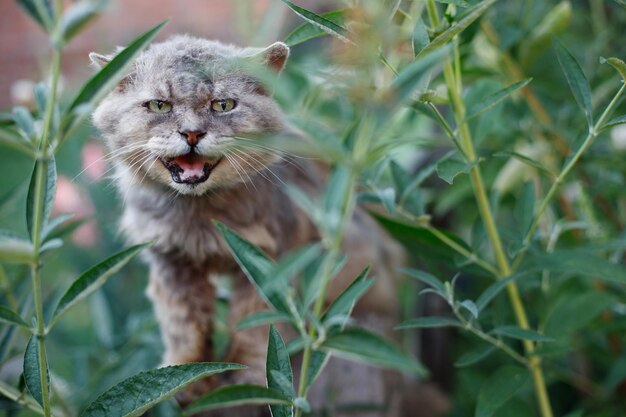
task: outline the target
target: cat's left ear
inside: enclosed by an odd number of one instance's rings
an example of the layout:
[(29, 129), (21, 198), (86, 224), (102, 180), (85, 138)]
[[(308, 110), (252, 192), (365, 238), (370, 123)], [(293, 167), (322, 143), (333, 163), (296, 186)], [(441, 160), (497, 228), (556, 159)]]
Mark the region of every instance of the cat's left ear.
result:
[(276, 42), (264, 49), (261, 53), (264, 58), (264, 61), (267, 66), (276, 71), (279, 72), (283, 69), (289, 56), (290, 51), (288, 46), (282, 42)]
[(101, 69), (105, 66), (112, 60), (114, 56), (112, 55), (105, 55), (94, 52), (91, 52), (89, 55), (90, 60), (92, 65), (97, 69)]

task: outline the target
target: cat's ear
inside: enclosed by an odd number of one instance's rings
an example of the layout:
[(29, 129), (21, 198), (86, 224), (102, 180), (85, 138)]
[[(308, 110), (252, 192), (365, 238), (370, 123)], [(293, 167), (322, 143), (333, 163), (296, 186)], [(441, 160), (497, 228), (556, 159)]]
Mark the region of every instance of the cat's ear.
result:
[(112, 60), (114, 56), (112, 55), (104, 55), (94, 52), (90, 52), (89, 56), (91, 63), (95, 68), (100, 69), (104, 67), (106, 65)]
[(261, 53), (264, 59), (265, 64), (272, 69), (279, 72), (283, 69), (289, 56), (290, 51), (288, 46), (282, 42), (276, 42), (264, 49)]

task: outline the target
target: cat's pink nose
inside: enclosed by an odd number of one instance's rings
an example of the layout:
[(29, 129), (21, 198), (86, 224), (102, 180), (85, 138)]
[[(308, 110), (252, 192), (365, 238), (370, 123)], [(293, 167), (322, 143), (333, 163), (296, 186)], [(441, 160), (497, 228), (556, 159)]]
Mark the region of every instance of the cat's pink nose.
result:
[(206, 131), (193, 131), (187, 130), (185, 131), (179, 131), (179, 132), (185, 139), (189, 145), (193, 147), (197, 145), (200, 139), (206, 135)]

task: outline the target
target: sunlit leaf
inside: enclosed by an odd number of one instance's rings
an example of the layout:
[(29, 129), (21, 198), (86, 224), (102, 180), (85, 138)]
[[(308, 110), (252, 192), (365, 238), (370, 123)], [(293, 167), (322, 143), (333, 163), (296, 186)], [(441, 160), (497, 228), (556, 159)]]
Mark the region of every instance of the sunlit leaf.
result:
[(452, 39), (463, 31), (486, 12), (488, 8), (494, 4), (496, 0), (485, 0), (467, 11), (459, 21), (432, 40), (427, 46), (418, 53), (418, 55), (424, 55), (450, 42)]
[[(318, 25), (311, 23), (304, 23), (296, 28), (286, 37), (284, 41), (287, 45), (292, 46), (302, 43), (309, 40), (329, 34), (328, 32), (322, 29)], [(321, 14), (320, 17), (337, 25), (338, 26), (342, 26), (344, 20), (345, 10), (337, 10)]]
[(63, 120), (64, 132), (65, 137), (83, 120), (90, 115), (96, 104), (123, 78), (135, 57), (145, 48), (167, 22), (167, 20), (152, 28), (137, 38), (127, 47), (121, 51), (105, 66), (84, 85), (67, 110), (67, 114)]
[(589, 83), (581, 67), (572, 54), (556, 39), (554, 45), (559, 63), (565, 75), (570, 88), (578, 105), (584, 112), (586, 116), (588, 125), (591, 128), (593, 124), (592, 107), (591, 91)]
[(160, 402), (169, 398), (192, 383), (209, 376), (227, 371), (244, 369), (246, 366), (230, 363), (208, 363), (198, 362), (166, 367), (145, 371), (135, 375), (119, 383), (102, 394), (93, 402), (89, 405), (81, 415), (83, 417), (132, 417), (139, 416)]
[(34, 258), (33, 247), (31, 242), (9, 233), (0, 232), (0, 261), (27, 264), (33, 262)]
[(141, 251), (152, 244), (148, 243), (133, 246), (122, 251), (110, 257), (89, 269), (78, 278), (74, 282), (61, 298), (56, 307), (52, 321), (53, 324), (67, 310), (102, 286), (111, 276), (117, 272)]
[(293, 11), (305, 20), (325, 32), (345, 42), (351, 42), (346, 36), (348, 34), (346, 29), (338, 24), (324, 17), (298, 6), (287, 0), (280, 0), (284, 3)]
[(610, 57), (608, 58), (601, 58), (601, 63), (606, 63), (610, 65), (619, 73), (622, 78), (623, 82), (626, 82), (626, 63), (622, 60), (618, 58), (614, 57)]
[(185, 415), (192, 415), (200, 411), (218, 408), (223, 408), (242, 405), (260, 405), (264, 404), (288, 406), (291, 405), (290, 399), (283, 394), (275, 390), (257, 385), (232, 385), (220, 387), (203, 396), (185, 408)]

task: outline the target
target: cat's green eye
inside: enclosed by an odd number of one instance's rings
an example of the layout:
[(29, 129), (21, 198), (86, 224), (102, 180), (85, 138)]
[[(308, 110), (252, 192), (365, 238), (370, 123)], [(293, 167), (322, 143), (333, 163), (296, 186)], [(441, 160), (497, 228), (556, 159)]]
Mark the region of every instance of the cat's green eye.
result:
[(148, 109), (153, 112), (158, 113), (167, 113), (171, 111), (172, 107), (171, 103), (167, 102), (168, 101), (156, 100), (152, 100), (147, 103), (147, 105)]
[(235, 100), (231, 99), (225, 99), (221, 100), (215, 100), (211, 102), (211, 107), (214, 111), (219, 112), (227, 112), (233, 109), (236, 105), (236, 104)]

